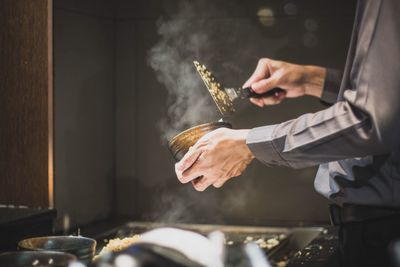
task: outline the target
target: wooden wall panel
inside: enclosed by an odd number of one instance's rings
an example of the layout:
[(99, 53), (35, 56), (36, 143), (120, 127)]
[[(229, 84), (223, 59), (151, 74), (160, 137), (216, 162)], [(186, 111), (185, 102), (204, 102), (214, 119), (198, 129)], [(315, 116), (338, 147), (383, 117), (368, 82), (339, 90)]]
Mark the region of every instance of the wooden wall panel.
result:
[(48, 207), (53, 205), (53, 151), (52, 138), (53, 134), (52, 57), (52, 11), (51, 0), (0, 0), (0, 204), (27, 205), (33, 207)]

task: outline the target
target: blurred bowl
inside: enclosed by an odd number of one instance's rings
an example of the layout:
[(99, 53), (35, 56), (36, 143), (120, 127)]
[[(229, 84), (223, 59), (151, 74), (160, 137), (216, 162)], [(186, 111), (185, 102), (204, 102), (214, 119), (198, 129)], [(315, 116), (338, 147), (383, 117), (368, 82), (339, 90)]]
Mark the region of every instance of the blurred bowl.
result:
[(180, 133), (174, 137), (169, 141), (169, 149), (173, 156), (176, 161), (180, 161), (187, 152), (191, 146), (193, 146), (201, 137), (210, 132), (219, 128), (232, 128), (232, 125), (226, 122), (213, 122), (199, 125), (188, 129)]
[(8, 252), (0, 254), (0, 267), (32, 267), (30, 266), (41, 267), (47, 266), (56, 267), (68, 267), (69, 263), (78, 260), (75, 256), (71, 254), (61, 252), (47, 251), (21, 251), (17, 252)]
[(95, 253), (96, 244), (96, 240), (90, 238), (78, 236), (46, 236), (44, 237), (39, 237), (31, 238), (23, 240), (18, 243), (18, 247), (24, 250), (38, 251), (47, 250), (53, 251), (66, 252), (75, 255), (78, 259), (80, 261), (84, 263), (91, 263)]

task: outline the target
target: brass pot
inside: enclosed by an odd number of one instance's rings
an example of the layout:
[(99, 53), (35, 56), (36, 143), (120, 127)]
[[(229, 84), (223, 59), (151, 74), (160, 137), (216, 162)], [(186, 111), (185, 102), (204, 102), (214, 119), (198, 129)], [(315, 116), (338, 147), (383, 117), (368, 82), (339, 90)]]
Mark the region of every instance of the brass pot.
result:
[(176, 161), (180, 161), (183, 157), (188, 151), (190, 147), (194, 145), (201, 137), (210, 132), (219, 128), (232, 128), (232, 125), (226, 122), (212, 122), (210, 123), (202, 124), (188, 129), (180, 133), (174, 137), (169, 141), (169, 149), (173, 156)]

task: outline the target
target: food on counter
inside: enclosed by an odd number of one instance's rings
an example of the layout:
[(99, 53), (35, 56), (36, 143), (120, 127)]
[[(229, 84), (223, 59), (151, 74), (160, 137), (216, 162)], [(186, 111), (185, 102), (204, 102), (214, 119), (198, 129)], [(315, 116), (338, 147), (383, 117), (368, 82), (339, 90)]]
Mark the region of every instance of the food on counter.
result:
[(96, 259), (101, 256), (108, 253), (113, 252), (118, 252), (127, 248), (133, 244), (139, 241), (140, 237), (139, 235), (133, 235), (135, 236), (119, 239), (121, 238), (110, 239), (107, 245), (102, 248), (98, 255), (96, 255), (94, 259)]
[(279, 245), (281, 241), (282, 241), (288, 237), (284, 234), (280, 234), (278, 235), (270, 235), (266, 236), (260, 235), (255, 235), (253, 236), (249, 235), (239, 239), (235, 238), (237, 240), (233, 240), (228, 236), (226, 237), (225, 244), (229, 246), (236, 244), (241, 244), (254, 243), (260, 247), (262, 249), (266, 250), (270, 250)]
[(246, 243), (251, 242), (255, 239), (251, 236), (247, 236), (244, 242)]
[(248, 243), (253, 242), (263, 249), (271, 249), (279, 244), (280, 240), (284, 239), (286, 237), (283, 235), (279, 236), (274, 236), (270, 238), (267, 239), (262, 237), (255, 240), (253, 236), (247, 236), (243, 243)]
[(283, 267), (287, 266), (288, 262), (289, 261), (281, 261), (276, 263), (276, 267)]
[(271, 238), (266, 240), (262, 239), (259, 239), (254, 242), (261, 248), (271, 249), (279, 244), (279, 240), (275, 238)]

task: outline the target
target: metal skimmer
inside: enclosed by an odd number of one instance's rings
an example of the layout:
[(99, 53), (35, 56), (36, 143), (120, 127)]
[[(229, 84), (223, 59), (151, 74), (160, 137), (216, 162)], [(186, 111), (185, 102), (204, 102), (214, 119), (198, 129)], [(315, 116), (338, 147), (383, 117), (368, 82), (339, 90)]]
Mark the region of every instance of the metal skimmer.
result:
[(197, 61), (193, 61), (196, 68), (211, 95), (219, 110), (223, 117), (231, 116), (235, 111), (233, 103), (221, 85), (216, 79), (214, 75), (207, 69), (205, 65), (201, 64)]

